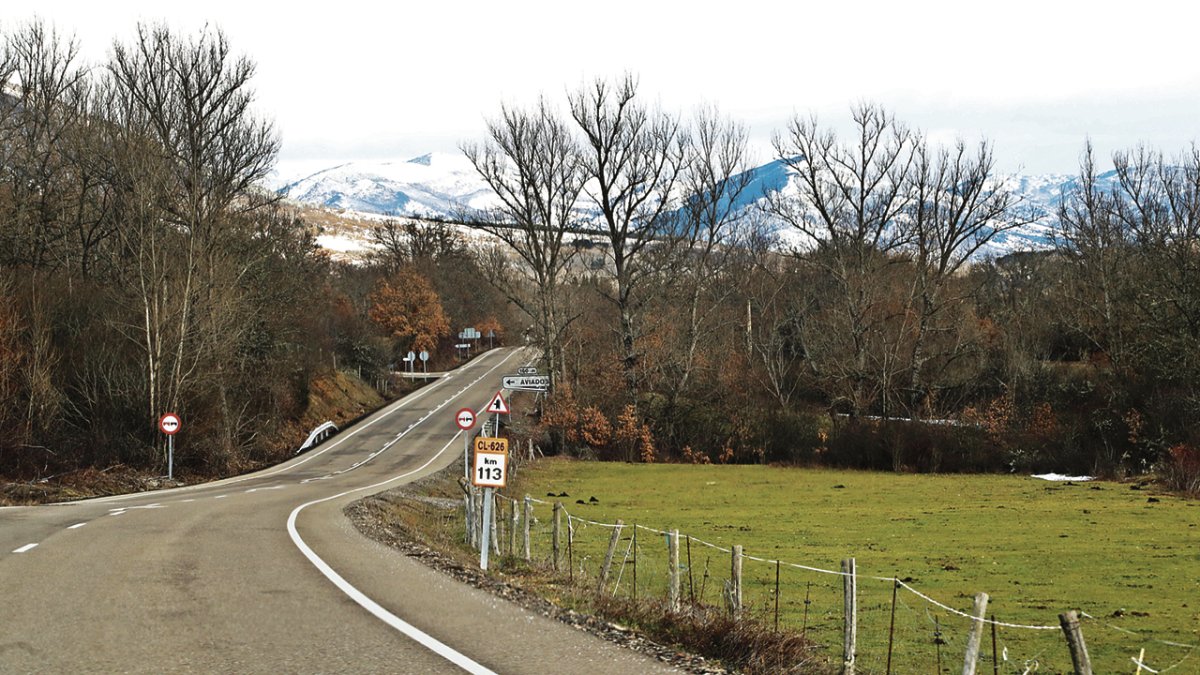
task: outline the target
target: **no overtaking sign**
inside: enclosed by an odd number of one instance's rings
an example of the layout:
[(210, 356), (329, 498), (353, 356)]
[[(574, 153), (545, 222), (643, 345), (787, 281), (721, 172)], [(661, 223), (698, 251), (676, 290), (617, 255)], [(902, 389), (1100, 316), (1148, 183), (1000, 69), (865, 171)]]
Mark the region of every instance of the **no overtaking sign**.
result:
[(171, 436), (175, 434), (180, 430), (181, 422), (179, 416), (173, 413), (166, 413), (160, 418), (159, 425), (160, 430), (166, 435)]

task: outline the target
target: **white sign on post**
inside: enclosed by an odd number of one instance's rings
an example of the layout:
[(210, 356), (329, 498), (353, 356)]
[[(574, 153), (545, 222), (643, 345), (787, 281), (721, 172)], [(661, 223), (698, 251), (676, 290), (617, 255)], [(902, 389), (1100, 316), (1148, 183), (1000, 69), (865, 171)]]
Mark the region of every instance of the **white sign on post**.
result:
[(474, 427), (475, 421), (475, 412), (469, 408), (463, 408), (456, 413), (456, 423), (459, 428), (463, 430), (468, 430)]
[(476, 487), (501, 488), (506, 486), (507, 453), (476, 450), (474, 457), (474, 469), (472, 473), (472, 482)]
[(550, 379), (548, 375), (507, 375), (502, 378), (502, 386), (504, 389), (524, 391), (545, 392), (549, 390), (550, 383)]

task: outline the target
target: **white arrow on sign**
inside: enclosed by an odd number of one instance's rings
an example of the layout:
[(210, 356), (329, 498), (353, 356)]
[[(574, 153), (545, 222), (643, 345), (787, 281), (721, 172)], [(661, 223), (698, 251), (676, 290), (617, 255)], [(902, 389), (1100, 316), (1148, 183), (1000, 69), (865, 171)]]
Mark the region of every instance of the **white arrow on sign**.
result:
[(502, 385), (504, 389), (543, 392), (548, 391), (550, 384), (550, 379), (548, 375), (507, 375), (502, 378)]

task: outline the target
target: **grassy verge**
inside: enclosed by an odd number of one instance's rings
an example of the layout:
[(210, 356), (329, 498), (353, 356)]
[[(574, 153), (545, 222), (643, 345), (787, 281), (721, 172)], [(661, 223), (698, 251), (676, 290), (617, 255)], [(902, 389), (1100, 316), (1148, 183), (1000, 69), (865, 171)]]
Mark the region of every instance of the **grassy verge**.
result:
[[(642, 465), (544, 460), (522, 472), (509, 494), (563, 502), (573, 517), (575, 536), (571, 557), (575, 575), (595, 576), (612, 530), (599, 524), (621, 520), (662, 531), (675, 528), (690, 536), (690, 565), (685, 557), (685, 594), (716, 605), (730, 566), (729, 553), (711, 547), (745, 546), (745, 555), (780, 561), (779, 623), (809, 635), (840, 657), (842, 600), (841, 578), (786, 565), (792, 563), (836, 571), (842, 558), (855, 557), (859, 568), (859, 671), (885, 672), (894, 584), (868, 577), (897, 577), (950, 608), (968, 612), (976, 592), (990, 594), (989, 614), (1006, 623), (1055, 626), (1059, 612), (1078, 608), (1090, 615), (1083, 627), (1097, 673), (1133, 670), (1131, 659), (1145, 647), (1147, 663), (1159, 670), (1181, 662), (1178, 672), (1198, 672), (1200, 653), (1167, 642), (1196, 645), (1200, 637), (1200, 502), (1150, 492), (1148, 486), (1113, 483), (1056, 484), (1017, 476), (907, 475), (741, 466)], [(931, 672), (941, 663), (943, 672), (960, 669), (970, 621), (902, 588), (896, 596), (892, 655), (894, 672)], [(998, 627), (995, 645), (999, 672), (1021, 673), (1036, 663), (1040, 672), (1070, 672), (1070, 660), (1060, 631)], [(633, 541), (623, 536), (613, 574), (621, 578), (616, 597), (632, 597), (632, 560), (636, 559), (640, 595), (664, 593), (667, 550), (662, 535), (639, 527), (636, 555), (628, 554)], [(774, 623), (776, 565), (746, 559), (744, 593), (752, 615), (765, 623)], [(535, 557), (547, 557), (550, 504), (536, 506)], [(981, 673), (992, 669), (991, 627), (985, 633)]]
[[(531, 561), (523, 559), (523, 526), (517, 526), (515, 539), (511, 535), (512, 503), (501, 500), (498, 512), (500, 554), (492, 554), (488, 573), (479, 572), (479, 554), (464, 543), (462, 493), (456, 481), (459, 470), (452, 468), (417, 484), (357, 502), (346, 511), (359, 530), (466, 582), (478, 585), (544, 614), (646, 652), (695, 673), (720, 673), (728, 668), (747, 673), (832, 673), (827, 654), (792, 630), (774, 630), (755, 615), (735, 623), (721, 607), (687, 603), (681, 612), (670, 612), (660, 595), (643, 591), (639, 598), (622, 590), (630, 581), (610, 583), (599, 593), (595, 577), (569, 566), (565, 543), (558, 571), (553, 570), (551, 540), (552, 519), (544, 505), (537, 505), (536, 522), (531, 523)], [(584, 569), (583, 559), (570, 559)]]

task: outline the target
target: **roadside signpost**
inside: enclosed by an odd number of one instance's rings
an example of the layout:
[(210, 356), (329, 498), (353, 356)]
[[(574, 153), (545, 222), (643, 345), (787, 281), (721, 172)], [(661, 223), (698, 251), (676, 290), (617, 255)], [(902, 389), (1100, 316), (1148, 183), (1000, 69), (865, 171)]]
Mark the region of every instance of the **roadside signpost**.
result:
[(403, 360), (408, 366), (410, 372), (415, 372), (415, 365), (416, 355), (413, 351), (409, 351), (406, 356)]
[[(469, 408), (462, 408), (456, 414), (455, 422), (459, 429), (465, 432), (469, 431), (475, 426), (476, 418), (474, 411)], [(470, 470), (468, 466), (468, 461), (470, 433), (464, 433), (464, 453), (463, 457), (464, 469), (464, 477), (470, 479)]]
[(533, 366), (523, 366), (519, 367), (517, 371), (518, 375), (537, 375), (538, 373), (537, 368)]
[(173, 441), (174, 435), (181, 429), (181, 419), (176, 413), (166, 413), (159, 419), (159, 430), (167, 436), (168, 440), (168, 479), (173, 481)]
[(504, 438), (476, 437), (474, 445), (474, 459), (471, 477), (473, 486), (484, 488), (482, 534), (480, 552), (480, 565), (482, 570), (487, 570), (490, 545), (490, 536), (492, 516), (493, 489), (505, 487), (507, 475), (508, 440)]
[(427, 373), (427, 362), (430, 356), (428, 352), (423, 350), (419, 353), (419, 357), (422, 362), (423, 366), (423, 372)]

